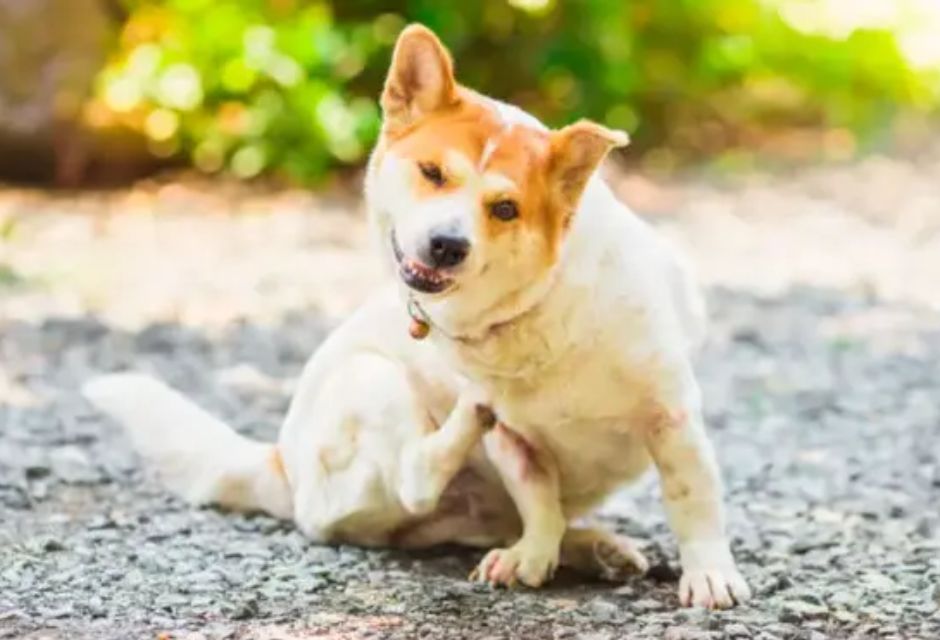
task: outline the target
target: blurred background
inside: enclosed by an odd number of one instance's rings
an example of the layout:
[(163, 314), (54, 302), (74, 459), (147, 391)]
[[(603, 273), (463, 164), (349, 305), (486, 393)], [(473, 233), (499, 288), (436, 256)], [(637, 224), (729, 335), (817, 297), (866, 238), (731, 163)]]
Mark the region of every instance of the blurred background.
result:
[(452, 49), (464, 83), (528, 109), (554, 126), (585, 116), (631, 132), (635, 143), (626, 156), (651, 171), (666, 172), (704, 161), (732, 170), (815, 160), (845, 160), (868, 150), (922, 142), (925, 124), (940, 106), (940, 4), (934, 0), (487, 0), (447, 3), (428, 0), (369, 0), (325, 2), (294, 0), (0, 0), (0, 177), (32, 179), (69, 187), (127, 180), (168, 165), (245, 179), (268, 175), (297, 184), (320, 184), (343, 168), (361, 164), (380, 126), (376, 100), (395, 36), (407, 21), (420, 21), (433, 28)]

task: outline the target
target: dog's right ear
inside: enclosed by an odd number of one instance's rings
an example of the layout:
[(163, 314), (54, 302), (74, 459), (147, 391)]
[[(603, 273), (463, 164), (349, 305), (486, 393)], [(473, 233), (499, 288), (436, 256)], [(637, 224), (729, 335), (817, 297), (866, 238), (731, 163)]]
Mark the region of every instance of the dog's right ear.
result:
[(406, 26), (399, 36), (394, 51), (390, 68), (381, 98), (385, 126), (389, 132), (407, 126), (421, 117), (456, 102), (456, 86), (450, 54), (434, 33), (419, 23)]

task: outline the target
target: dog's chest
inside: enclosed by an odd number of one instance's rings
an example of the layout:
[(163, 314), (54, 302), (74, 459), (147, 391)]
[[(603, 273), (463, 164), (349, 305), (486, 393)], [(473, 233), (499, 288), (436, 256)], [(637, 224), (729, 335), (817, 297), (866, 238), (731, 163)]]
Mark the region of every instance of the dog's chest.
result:
[(484, 383), (490, 392), (500, 420), (521, 431), (541, 430), (547, 428), (563, 428), (567, 425), (589, 422), (614, 422), (627, 415), (637, 400), (638, 389), (629, 383), (630, 377), (617, 363), (607, 362), (602, 359), (591, 361), (582, 359), (578, 367), (570, 369), (564, 366), (554, 366), (549, 373), (528, 379), (490, 379)]
[(638, 477), (649, 465), (650, 459), (643, 441), (641, 425), (634, 424), (630, 417), (637, 415), (636, 406), (644, 401), (643, 384), (635, 378), (635, 372), (627, 372), (609, 363), (588, 363), (581, 364), (573, 376), (545, 378), (539, 385), (522, 388), (512, 385), (503, 386), (495, 395), (495, 409), (501, 421), (532, 444), (535, 449), (545, 451), (558, 466), (562, 504), (570, 517), (581, 515), (622, 484)]
[[(650, 381), (649, 353), (654, 352), (651, 338), (641, 325), (627, 314), (622, 314), (623, 320), (608, 326), (603, 322), (584, 323), (591, 328), (577, 333), (583, 337), (575, 341), (561, 329), (555, 332), (542, 334), (517, 356), (516, 375), (508, 376), (490, 373), (485, 367), (469, 369), (468, 376), (482, 384), (492, 399), (500, 419), (520, 431), (537, 431), (574, 426), (580, 423), (620, 425), (646, 395)], [(540, 366), (531, 367), (540, 356)]]
[(592, 506), (622, 483), (634, 479), (649, 466), (649, 457), (643, 442), (641, 426), (635, 422), (639, 407), (648, 400), (653, 368), (643, 365), (644, 360), (632, 358), (629, 349), (598, 343), (584, 349), (576, 349), (536, 377), (515, 379), (483, 377), (481, 381), (489, 393), (499, 419), (510, 428), (532, 443), (535, 449), (545, 449), (559, 466), (563, 504), (568, 514), (575, 515)]

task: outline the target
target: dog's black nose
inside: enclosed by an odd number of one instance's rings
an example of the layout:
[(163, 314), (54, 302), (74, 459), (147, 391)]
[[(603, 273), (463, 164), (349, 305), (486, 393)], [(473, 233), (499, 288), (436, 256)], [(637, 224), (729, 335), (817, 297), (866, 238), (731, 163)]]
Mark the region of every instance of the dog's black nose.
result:
[(428, 248), (428, 258), (429, 266), (436, 268), (448, 268), (456, 266), (463, 262), (469, 253), (470, 243), (463, 237), (439, 233), (431, 236)]

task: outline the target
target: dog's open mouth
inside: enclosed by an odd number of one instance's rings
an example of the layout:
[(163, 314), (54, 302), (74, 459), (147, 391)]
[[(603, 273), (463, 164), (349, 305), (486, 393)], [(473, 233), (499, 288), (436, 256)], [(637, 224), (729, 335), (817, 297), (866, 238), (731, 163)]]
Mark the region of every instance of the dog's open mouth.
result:
[(419, 292), (431, 294), (440, 293), (449, 288), (453, 283), (453, 279), (425, 265), (421, 262), (405, 256), (400, 248), (394, 230), (391, 235), (391, 242), (394, 254), (399, 270), (399, 276), (408, 287)]

